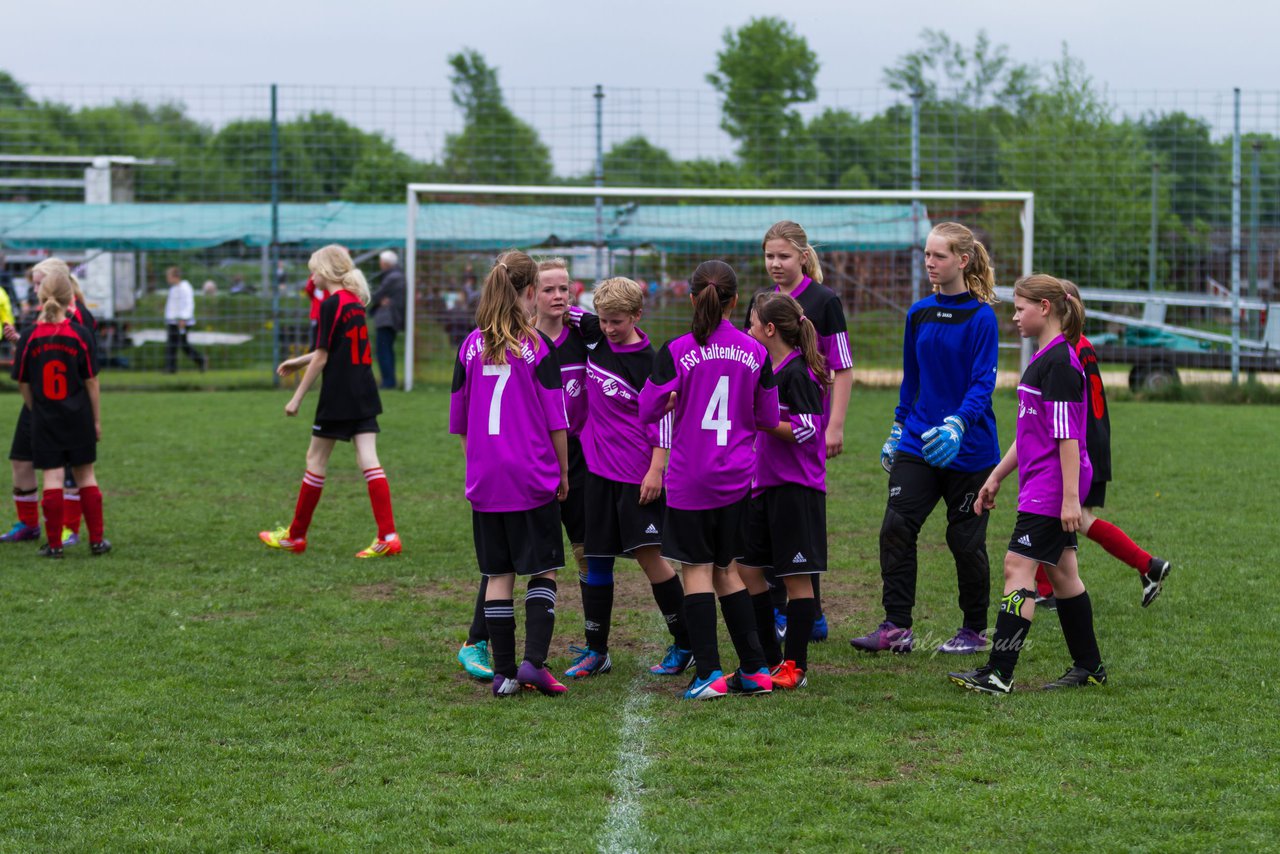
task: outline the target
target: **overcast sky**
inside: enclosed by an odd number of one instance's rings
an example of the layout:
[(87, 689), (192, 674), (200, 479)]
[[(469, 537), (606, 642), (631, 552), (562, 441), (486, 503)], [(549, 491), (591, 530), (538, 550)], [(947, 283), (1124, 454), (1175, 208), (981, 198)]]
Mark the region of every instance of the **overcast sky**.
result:
[[(1275, 134), (1280, 128), (1276, 92), (1280, 90), (1280, 4), (1273, 0), (1218, 0), (1212, 3), (1138, 0), (1074, 0), (1066, 3), (989, 0), (858, 3), (811, 0), (784, 3), (659, 0), (628, 3), (520, 0), (390, 0), (281, 2), (233, 0), (211, 3), (159, 4), (137, 0), (8, 3), (3, 19), (6, 36), (0, 66), (26, 84), (137, 84), (145, 87), (275, 83), (326, 86), (447, 87), (446, 56), (462, 47), (475, 47), (498, 69), (504, 88), (609, 86), (711, 91), (703, 79), (713, 68), (723, 31), (758, 15), (780, 15), (793, 22), (820, 58), (820, 91), (879, 89), (883, 68), (917, 45), (923, 27), (939, 28), (968, 44), (982, 27), (1018, 61), (1048, 64), (1057, 58), (1065, 41), (1095, 79), (1126, 103), (1139, 103), (1150, 92), (1152, 105), (1187, 105), (1221, 123), (1234, 86), (1267, 93), (1246, 109), (1246, 121)], [(53, 49), (45, 34), (57, 37)]]

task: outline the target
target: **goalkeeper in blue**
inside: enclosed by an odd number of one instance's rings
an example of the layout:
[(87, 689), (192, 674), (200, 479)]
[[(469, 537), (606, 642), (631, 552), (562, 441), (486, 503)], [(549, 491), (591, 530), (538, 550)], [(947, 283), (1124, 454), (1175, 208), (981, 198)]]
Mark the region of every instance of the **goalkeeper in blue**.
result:
[(904, 340), (904, 373), (890, 434), (881, 451), (881, 464), (889, 474), (888, 500), (879, 538), (884, 621), (867, 635), (850, 640), (854, 648), (868, 652), (908, 653), (914, 648), (913, 617), (917, 577), (917, 538), (922, 525), (941, 500), (947, 512), (946, 542), (955, 560), (962, 624), (955, 635), (936, 648), (946, 654), (972, 654), (986, 649), (987, 614), (990, 602), (990, 569), (986, 548), (987, 512), (975, 515), (972, 502), (1001, 456), (991, 398), (996, 381), (998, 330), (995, 312), (994, 275), (985, 248), (967, 227), (951, 222), (938, 224), (927, 237), (924, 262), (934, 293), (911, 306), (906, 322)]

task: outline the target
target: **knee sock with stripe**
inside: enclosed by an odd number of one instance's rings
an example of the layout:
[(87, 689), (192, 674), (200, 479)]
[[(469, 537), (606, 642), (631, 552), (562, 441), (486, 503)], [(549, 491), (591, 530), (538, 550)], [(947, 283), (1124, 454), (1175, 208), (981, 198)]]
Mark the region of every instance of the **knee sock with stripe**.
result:
[(63, 528), (74, 534), (78, 534), (82, 521), (82, 505), (81, 498), (83, 490), (72, 491), (64, 489), (64, 507)]
[(516, 678), (517, 670), (515, 659), (515, 625), (513, 599), (485, 601), (484, 611), (494, 672), (511, 679)]
[(379, 539), (388, 540), (396, 538), (396, 527), (392, 507), (389, 485), (383, 470), (380, 466), (364, 470), (363, 474), (367, 482), (369, 496), (377, 527)]
[(316, 507), (320, 499), (325, 481), (325, 476), (316, 474), (308, 470), (304, 475), (296, 504), (294, 517), (290, 526), (288, 535), (290, 539), (305, 539), (308, 530)]
[(588, 557), (586, 577), (580, 579), (580, 590), (583, 604), (586, 644), (592, 650), (599, 653), (607, 652), (615, 590), (614, 577), (614, 557)]
[(530, 580), (525, 598), (526, 630), (525, 659), (537, 667), (544, 667), (554, 629), (557, 586), (556, 580), (544, 578), (535, 578)]

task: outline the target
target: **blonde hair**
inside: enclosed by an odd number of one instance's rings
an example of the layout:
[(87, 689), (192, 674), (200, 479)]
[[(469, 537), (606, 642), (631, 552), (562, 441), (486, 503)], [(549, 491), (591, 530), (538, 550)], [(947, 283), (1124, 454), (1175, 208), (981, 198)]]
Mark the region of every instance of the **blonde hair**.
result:
[[(936, 235), (946, 240), (950, 251), (958, 256), (965, 255), (969, 256), (969, 262), (963, 267), (963, 277), (967, 289), (979, 301), (988, 304), (994, 304), (998, 302), (995, 292), (995, 276), (986, 248), (968, 227), (956, 222), (944, 222), (937, 225), (931, 230), (930, 235)], [(932, 288), (936, 294), (939, 290), (939, 284)]]
[(73, 302), (84, 304), (86, 301), (80, 284), (77, 277), (71, 272), (70, 268), (64, 260), (54, 257), (50, 257), (33, 266), (30, 272), (33, 282), (35, 272), (43, 273), (45, 280), (51, 276), (65, 277), (69, 283)]
[(645, 291), (636, 281), (623, 277), (613, 277), (599, 282), (594, 289), (594, 307), (597, 315), (605, 312), (626, 314), (633, 316), (637, 315), (642, 311)]
[(507, 352), (521, 353), (525, 341), (531, 342), (535, 352), (540, 344), (540, 339), (521, 301), (528, 289), (535, 285), (539, 267), (525, 252), (511, 250), (501, 254), (485, 279), (476, 312), (476, 322), (483, 335), (483, 358), (486, 363), (497, 365), (507, 365)]
[(793, 221), (778, 221), (766, 233), (762, 241), (762, 251), (769, 241), (776, 239), (786, 240), (801, 253), (802, 263), (802, 273), (821, 285), (823, 281), (823, 273), (818, 258), (816, 250), (809, 242), (806, 232), (799, 224)]
[(1074, 346), (1078, 343), (1083, 330), (1085, 318), (1085, 308), (1073, 283), (1069, 289), (1068, 283), (1046, 274), (1034, 273), (1018, 280), (1014, 287), (1014, 295), (1035, 302), (1048, 301), (1052, 312), (1060, 321), (1064, 337)]
[(60, 313), (65, 318), (69, 312), (74, 296), (73, 277), (65, 263), (59, 259), (48, 259), (33, 267), (33, 273), (37, 270), (43, 274), (37, 293), (41, 306), (38, 318), (39, 323), (53, 323), (58, 322), (56, 315)]
[(312, 277), (319, 282), (338, 286), (354, 294), (364, 306), (369, 304), (371, 296), (368, 283), (364, 275), (355, 265), (347, 249), (337, 244), (330, 244), (315, 251), (310, 258), (308, 266)]
[(538, 262), (537, 269), (538, 273), (556, 269), (563, 270), (568, 274), (568, 265), (564, 258), (556, 256), (554, 257), (545, 258)]

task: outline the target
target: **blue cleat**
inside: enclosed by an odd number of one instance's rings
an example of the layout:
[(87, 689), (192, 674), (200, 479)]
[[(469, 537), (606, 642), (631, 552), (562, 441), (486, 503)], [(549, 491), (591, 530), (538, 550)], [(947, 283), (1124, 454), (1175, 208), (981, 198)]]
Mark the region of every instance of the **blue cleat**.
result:
[(815, 618), (810, 638), (811, 642), (822, 642), (827, 640), (828, 636), (828, 623), (824, 613)]
[(656, 675), (679, 675), (695, 662), (692, 650), (681, 648), (673, 644), (667, 648), (663, 658), (659, 664), (650, 667), (650, 672)]
[(574, 646), (570, 646), (570, 652), (577, 656), (565, 673), (567, 678), (578, 679), (609, 672), (612, 666), (611, 660), (607, 652), (602, 653), (586, 648)]
[(689, 700), (710, 700), (726, 696), (729, 692), (729, 688), (721, 670), (715, 670), (705, 679), (698, 679), (696, 675), (682, 695), (682, 699)]

